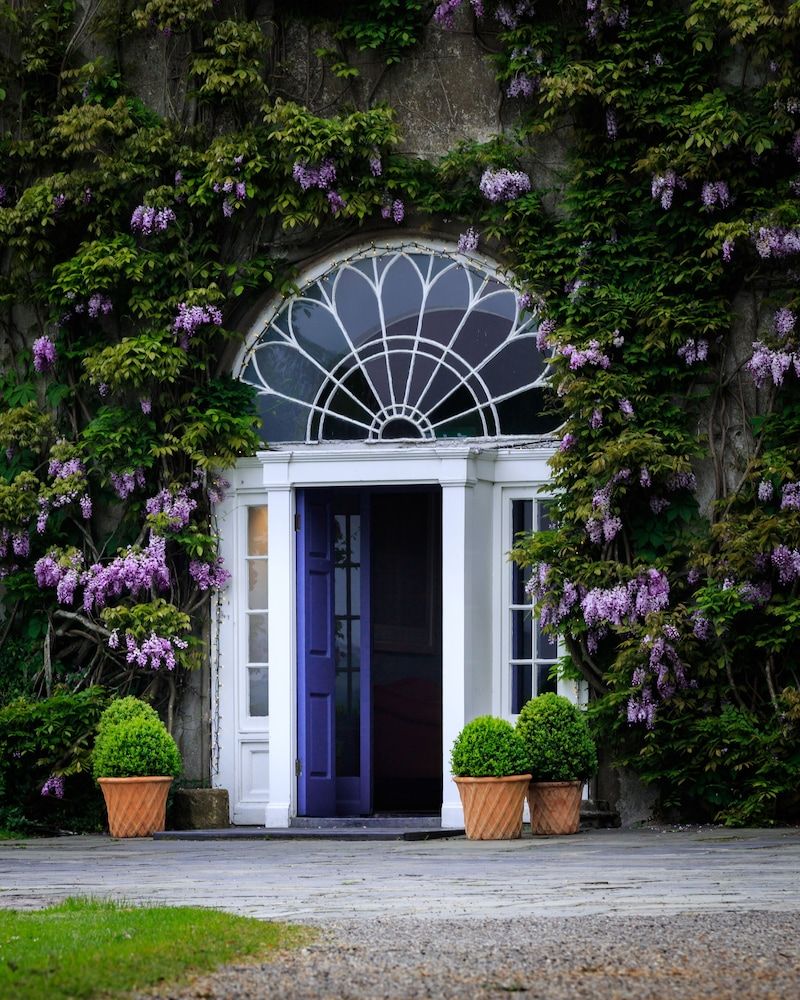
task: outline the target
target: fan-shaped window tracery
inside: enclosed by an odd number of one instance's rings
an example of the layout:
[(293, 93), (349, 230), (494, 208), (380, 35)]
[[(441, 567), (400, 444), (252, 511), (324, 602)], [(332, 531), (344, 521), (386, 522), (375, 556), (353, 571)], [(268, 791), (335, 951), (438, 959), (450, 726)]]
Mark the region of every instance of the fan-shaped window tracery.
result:
[(396, 248), (373, 248), (335, 265), (284, 302), (245, 355), (239, 377), (256, 387), (266, 441), (381, 440), (481, 437), (542, 433), (553, 428), (553, 422), (541, 413), (546, 361), (536, 346), (537, 317), (520, 309), (515, 292), (487, 267), (454, 253), (416, 246)]

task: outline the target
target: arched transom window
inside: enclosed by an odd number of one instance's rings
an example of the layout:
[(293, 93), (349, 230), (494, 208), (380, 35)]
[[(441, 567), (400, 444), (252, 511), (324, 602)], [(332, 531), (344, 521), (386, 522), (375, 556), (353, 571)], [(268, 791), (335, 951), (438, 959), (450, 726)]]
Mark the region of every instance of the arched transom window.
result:
[(546, 362), (536, 346), (536, 317), (519, 308), (516, 293), (488, 267), (457, 253), (416, 246), (372, 248), (332, 266), (283, 302), (246, 352), (238, 377), (257, 388), (264, 440), (283, 442), (335, 440), (380, 440), (485, 437), (542, 433), (553, 428), (553, 421), (541, 414)]

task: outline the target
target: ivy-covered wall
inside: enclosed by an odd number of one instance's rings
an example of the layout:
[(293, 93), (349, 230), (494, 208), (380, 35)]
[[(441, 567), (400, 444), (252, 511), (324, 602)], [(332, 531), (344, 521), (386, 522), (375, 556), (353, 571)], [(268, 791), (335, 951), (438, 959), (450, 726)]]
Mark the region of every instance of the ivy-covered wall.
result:
[(5, 695), (102, 685), (148, 693), (171, 718), (207, 647), (208, 594), (226, 581), (216, 553), (213, 501), (225, 487), (224, 468), (259, 445), (250, 394), (225, 373), (248, 311), (263, 297), (288, 288), (304, 258), (380, 230), (460, 234), (464, 253), (482, 249), (507, 263), (525, 304), (541, 315), (540, 347), (552, 356), (553, 408), (565, 422), (553, 470), (555, 530), (518, 543), (541, 614), (570, 650), (562, 667), (589, 681), (596, 723), (611, 754), (641, 772), (681, 814), (753, 823), (791, 814), (798, 767), (800, 516), (797, 302), (800, 88), (796, 64), (799, 6), (750, 0), (528, 2), (524, 0), (351, 0), (336, 6), (303, 0), (291, 6), (218, 0), (26, 1), (0, 6), (0, 232), (3, 242), (0, 282), (0, 554), (3, 576), (0, 675)]

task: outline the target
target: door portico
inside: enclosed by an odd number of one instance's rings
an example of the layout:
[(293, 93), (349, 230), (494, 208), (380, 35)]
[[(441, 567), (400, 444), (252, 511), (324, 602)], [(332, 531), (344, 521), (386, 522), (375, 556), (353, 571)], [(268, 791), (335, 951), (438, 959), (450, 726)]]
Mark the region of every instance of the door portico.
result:
[(509, 714), (510, 699), (503, 652), (501, 579), (508, 569), (505, 554), (509, 546), (503, 532), (503, 498), (507, 490), (524, 483), (529, 491), (547, 480), (546, 460), (553, 447), (546, 441), (521, 443), (440, 441), (399, 445), (391, 443), (295, 445), (280, 446), (239, 464), (235, 489), (219, 510), (226, 564), (235, 565), (251, 504), (265, 505), (269, 513), (268, 608), (269, 630), (267, 719), (255, 720), (247, 715), (248, 694), (242, 690), (243, 669), (235, 672), (238, 681), (230, 682), (234, 662), (246, 663), (247, 633), (237, 612), (236, 578), (218, 607), (218, 672), (227, 669), (226, 682), (215, 681), (215, 726), (220, 730), (217, 782), (232, 791), (233, 822), (285, 827), (298, 812), (298, 655), (297, 502), (299, 490), (375, 487), (437, 486), (441, 491), (441, 608), (442, 684), (441, 755), (443, 782), (441, 817), (444, 827), (462, 826), (461, 806), (455, 786), (449, 779), (449, 748), (465, 721), (481, 713)]

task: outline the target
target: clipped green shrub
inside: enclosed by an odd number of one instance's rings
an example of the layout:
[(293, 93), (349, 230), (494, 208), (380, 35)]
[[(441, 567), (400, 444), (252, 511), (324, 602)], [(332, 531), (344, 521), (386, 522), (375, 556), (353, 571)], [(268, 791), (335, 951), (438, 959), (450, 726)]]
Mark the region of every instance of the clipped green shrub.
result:
[(454, 742), (451, 754), (451, 770), (453, 775), (460, 777), (500, 777), (528, 773), (527, 760), (524, 745), (510, 723), (500, 718), (486, 715), (475, 718), (466, 724)]
[(98, 738), (112, 726), (136, 718), (147, 718), (160, 721), (157, 713), (150, 704), (134, 696), (127, 696), (123, 698), (113, 700), (102, 714), (97, 728)]
[(566, 698), (553, 693), (546, 693), (530, 700), (521, 709), (515, 729), (522, 741), (526, 756), (527, 768), (532, 773), (533, 781), (564, 781), (585, 780), (597, 770), (597, 751), (582, 710)]
[(100, 829), (102, 822), (102, 803), (91, 777), (91, 753), (98, 721), (108, 702), (108, 693), (100, 687), (92, 687), (79, 692), (57, 691), (50, 697), (36, 701), (19, 698), (0, 708), (0, 826), (25, 832), (50, 831), (57, 829), (84, 831)]
[(160, 720), (141, 715), (108, 727), (98, 736), (92, 758), (94, 778), (109, 777), (165, 776), (177, 777), (180, 773), (182, 765), (180, 753), (174, 740)]

